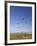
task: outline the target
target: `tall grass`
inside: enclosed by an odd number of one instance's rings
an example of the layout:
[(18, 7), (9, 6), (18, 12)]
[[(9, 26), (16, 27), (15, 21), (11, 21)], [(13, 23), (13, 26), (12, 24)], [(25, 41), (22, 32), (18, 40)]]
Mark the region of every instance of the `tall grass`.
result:
[(10, 40), (15, 40), (26, 39), (32, 39), (32, 34), (22, 33), (10, 33)]

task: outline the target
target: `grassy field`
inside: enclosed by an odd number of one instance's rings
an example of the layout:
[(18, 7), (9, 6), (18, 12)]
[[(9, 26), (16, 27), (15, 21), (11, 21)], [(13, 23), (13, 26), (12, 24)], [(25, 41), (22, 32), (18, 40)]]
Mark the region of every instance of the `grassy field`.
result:
[(32, 34), (31, 33), (27, 34), (29, 33), (10, 33), (10, 40), (15, 40), (26, 39), (32, 39)]

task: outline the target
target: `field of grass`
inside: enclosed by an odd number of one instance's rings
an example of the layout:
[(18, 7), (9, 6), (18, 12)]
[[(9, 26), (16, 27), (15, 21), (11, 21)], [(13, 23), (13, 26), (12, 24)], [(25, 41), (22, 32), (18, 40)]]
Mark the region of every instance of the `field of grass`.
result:
[(15, 40), (26, 39), (32, 39), (32, 34), (31, 33), (27, 34), (29, 33), (10, 33), (10, 40)]

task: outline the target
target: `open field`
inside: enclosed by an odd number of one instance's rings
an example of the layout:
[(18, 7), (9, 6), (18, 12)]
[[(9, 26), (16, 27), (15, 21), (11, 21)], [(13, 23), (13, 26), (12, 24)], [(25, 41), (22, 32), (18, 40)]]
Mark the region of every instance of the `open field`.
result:
[(30, 33), (10, 33), (10, 40), (15, 40), (26, 39), (32, 39), (32, 34)]

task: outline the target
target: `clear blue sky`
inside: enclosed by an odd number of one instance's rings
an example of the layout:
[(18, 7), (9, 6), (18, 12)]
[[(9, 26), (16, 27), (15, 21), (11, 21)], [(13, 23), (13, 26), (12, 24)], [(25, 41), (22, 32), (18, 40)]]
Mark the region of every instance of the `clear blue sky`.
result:
[(32, 32), (32, 7), (28, 7), (16, 6), (10, 6), (10, 31), (11, 33), (22, 32)]

